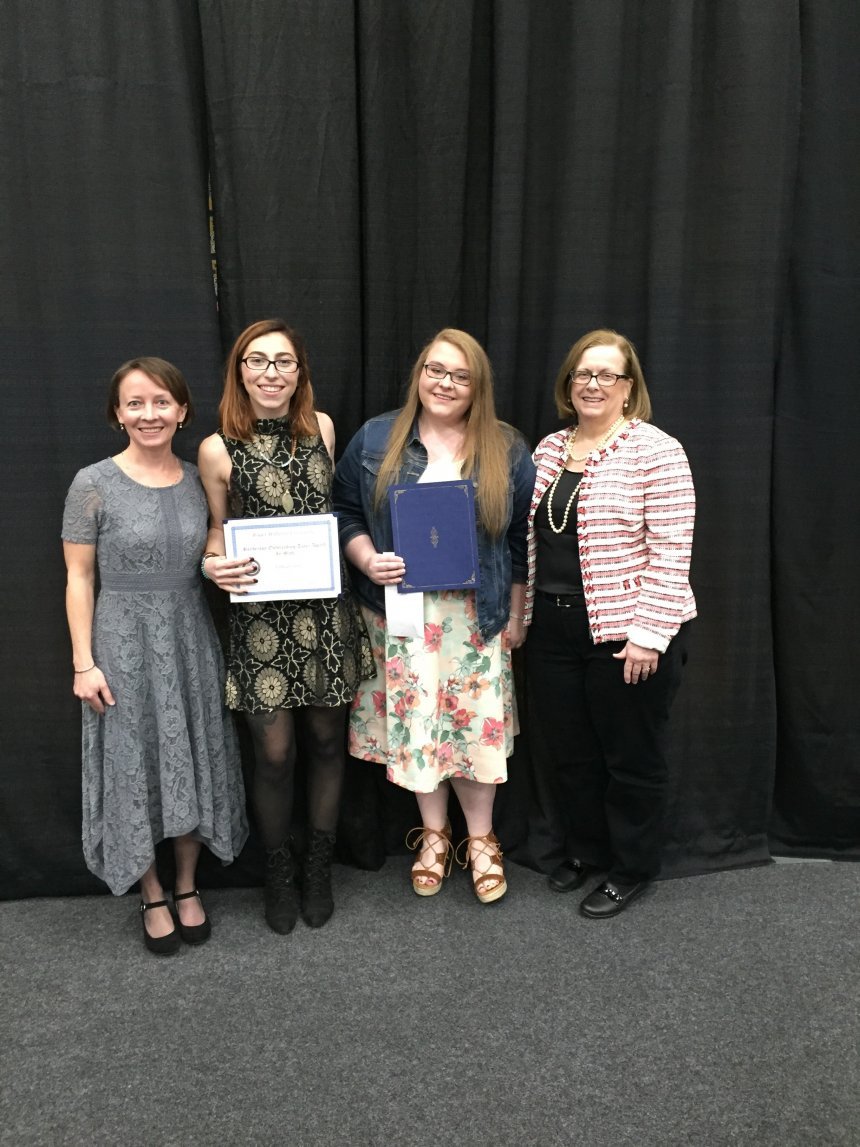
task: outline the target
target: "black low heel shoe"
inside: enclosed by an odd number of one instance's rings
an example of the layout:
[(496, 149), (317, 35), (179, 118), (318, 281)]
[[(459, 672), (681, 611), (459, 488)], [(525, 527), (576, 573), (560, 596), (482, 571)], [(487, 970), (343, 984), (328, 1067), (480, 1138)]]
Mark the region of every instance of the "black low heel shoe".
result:
[[(179, 934), (182, 940), (189, 944), (200, 944), (208, 940), (211, 934), (211, 924), (208, 916), (201, 924), (189, 926), (182, 923), (181, 918), (177, 919)], [(174, 893), (174, 902), (195, 897), (200, 898), (199, 890), (195, 889), (181, 894)]]
[(576, 858), (570, 858), (558, 865), (548, 877), (548, 885), (553, 891), (563, 893), (579, 889), (593, 873), (599, 871), (593, 866), (585, 863)]
[(147, 930), (145, 922), (145, 914), (147, 910), (163, 907), (169, 907), (166, 900), (148, 903), (141, 901), (140, 906), (141, 921), (145, 946), (151, 952), (158, 955), (173, 955), (180, 949), (180, 935), (176, 928), (171, 932), (161, 937), (152, 937)]
[(593, 919), (611, 918), (624, 910), (649, 887), (649, 881), (645, 881), (629, 884), (608, 880), (585, 898), (580, 905), (581, 914)]

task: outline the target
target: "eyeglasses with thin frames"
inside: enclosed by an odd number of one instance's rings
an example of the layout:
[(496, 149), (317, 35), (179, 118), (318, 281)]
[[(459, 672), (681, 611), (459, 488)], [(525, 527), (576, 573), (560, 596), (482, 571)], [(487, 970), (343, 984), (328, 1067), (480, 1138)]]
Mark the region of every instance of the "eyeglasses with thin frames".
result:
[(471, 386), (471, 378), (469, 372), (464, 370), (446, 370), (442, 364), (433, 362), (424, 362), (424, 370), (428, 377), (436, 381), (442, 381), (449, 375), (453, 384), (457, 387), (461, 387), (465, 388)]

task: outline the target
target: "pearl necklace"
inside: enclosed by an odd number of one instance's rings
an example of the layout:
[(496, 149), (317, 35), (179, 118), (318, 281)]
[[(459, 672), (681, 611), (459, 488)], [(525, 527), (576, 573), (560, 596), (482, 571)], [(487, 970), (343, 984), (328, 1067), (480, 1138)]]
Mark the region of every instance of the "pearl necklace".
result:
[[(573, 503), (577, 496), (583, 479), (579, 480), (567, 501), (560, 526), (556, 526), (553, 519), (552, 504), (555, 492), (565, 467), (561, 467), (550, 488), (547, 506), (548, 521), (552, 532), (558, 535), (564, 532)], [(582, 457), (573, 456), (571, 448), (576, 439), (578, 424), (574, 428), (567, 444), (566, 451), (569, 458), (575, 462), (585, 461), (594, 450)], [(623, 414), (610, 428), (608, 432), (595, 448), (595, 451), (605, 445), (618, 429), (626, 420)]]
[(582, 481), (582, 477), (577, 483), (566, 504), (562, 519), (560, 526), (556, 527), (553, 519), (552, 504), (556, 489), (562, 475), (566, 469), (562, 467), (551, 486), (547, 503), (547, 507), (548, 521), (552, 532), (558, 535), (564, 532), (572, 505), (579, 491)]
[(567, 454), (571, 461), (578, 462), (586, 461), (590, 454), (599, 449), (606, 444), (620, 426), (626, 421), (626, 417), (622, 414), (612, 425), (606, 434), (594, 448), (583, 456), (575, 456), (572, 452), (572, 448), (577, 436), (579, 424), (574, 427), (572, 434), (567, 443)]

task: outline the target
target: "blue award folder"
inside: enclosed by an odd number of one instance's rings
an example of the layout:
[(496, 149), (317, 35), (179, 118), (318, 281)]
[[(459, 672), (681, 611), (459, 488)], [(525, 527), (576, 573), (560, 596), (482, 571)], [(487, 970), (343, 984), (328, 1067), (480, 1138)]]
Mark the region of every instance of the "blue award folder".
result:
[(389, 493), (395, 552), (405, 561), (406, 573), (398, 588), (401, 593), (446, 589), (475, 589), (480, 583), (475, 508), (474, 488), (471, 479), (453, 481), (433, 482), (391, 487)]

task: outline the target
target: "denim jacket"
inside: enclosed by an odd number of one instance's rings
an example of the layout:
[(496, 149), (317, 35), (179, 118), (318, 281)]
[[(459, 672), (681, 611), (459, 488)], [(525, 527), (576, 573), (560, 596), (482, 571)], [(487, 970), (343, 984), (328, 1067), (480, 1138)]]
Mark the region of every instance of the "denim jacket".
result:
[[(492, 537), (483, 530), (479, 519), (477, 529), (480, 581), (476, 594), (478, 626), (485, 640), (499, 633), (508, 621), (512, 582), (526, 583), (527, 577), (526, 523), (536, 472), (526, 442), (518, 432), (513, 431), (509, 457), (508, 514), (506, 527), (498, 537)], [(360, 534), (369, 534), (378, 552), (394, 551), (390, 511), (386, 500), (373, 509), (376, 478), (386, 451), (390, 432), (398, 411), (392, 411), (369, 420), (352, 438), (336, 468), (333, 487), (333, 505), (338, 517), (341, 547)], [(416, 483), (428, 464), (427, 451), (420, 439), (416, 419), (396, 484)], [(384, 590), (354, 567), (352, 585), (360, 600), (377, 613), (384, 614)]]

